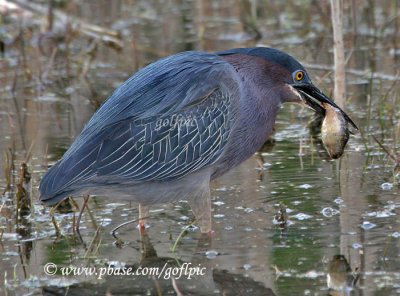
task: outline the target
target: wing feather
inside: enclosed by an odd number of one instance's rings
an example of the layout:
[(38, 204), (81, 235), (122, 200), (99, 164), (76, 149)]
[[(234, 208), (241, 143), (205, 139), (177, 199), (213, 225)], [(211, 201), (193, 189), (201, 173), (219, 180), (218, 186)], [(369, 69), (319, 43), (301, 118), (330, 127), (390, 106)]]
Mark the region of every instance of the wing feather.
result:
[[(204, 103), (196, 106), (196, 110), (190, 110), (184, 113), (166, 115), (157, 120), (164, 122), (169, 122), (170, 124), (160, 129), (156, 127), (157, 119), (140, 125), (136, 123), (129, 140), (115, 133), (112, 138), (105, 140), (97, 157), (97, 176), (110, 176), (128, 178), (130, 182), (157, 181), (166, 181), (184, 176), (192, 172), (199, 167), (212, 164), (221, 155), (229, 137), (229, 132), (232, 122), (227, 124), (219, 119), (222, 115), (229, 119), (229, 114), (222, 114), (230, 109), (225, 107), (230, 105), (232, 98), (224, 94), (217, 88)], [(181, 124), (174, 122), (174, 118), (190, 118), (192, 122), (185, 121)], [(142, 135), (142, 140), (134, 140), (137, 135)], [(128, 126), (126, 122), (120, 122), (124, 126)], [(116, 150), (111, 147), (124, 147)], [(210, 129), (214, 129), (214, 133), (210, 133)], [(126, 132), (120, 129), (122, 133)]]
[(110, 176), (114, 180), (134, 182), (159, 181), (166, 181), (179, 178), (213, 163), (220, 157), (228, 140), (230, 131), (235, 121), (240, 97), (237, 74), (232, 66), (216, 55), (198, 52), (186, 52), (162, 59), (142, 69), (121, 85), (93, 116), (60, 161), (47, 172), (40, 183), (41, 200), (49, 200), (63, 192), (71, 192), (96, 182), (96, 178)]

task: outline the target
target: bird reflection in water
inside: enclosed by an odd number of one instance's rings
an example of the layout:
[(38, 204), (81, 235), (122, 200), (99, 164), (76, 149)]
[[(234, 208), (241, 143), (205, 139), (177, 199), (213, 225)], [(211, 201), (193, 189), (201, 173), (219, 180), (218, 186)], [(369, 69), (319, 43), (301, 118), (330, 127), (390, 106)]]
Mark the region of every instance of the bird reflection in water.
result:
[(185, 275), (175, 279), (174, 276), (166, 277), (164, 273), (161, 277), (153, 276), (136, 275), (132, 276), (105, 275), (100, 282), (83, 282), (72, 285), (68, 287), (50, 286), (44, 287), (42, 290), (43, 295), (50, 296), (67, 295), (71, 296), (94, 295), (142, 295), (146, 294), (151, 295), (252, 295), (273, 296), (276, 294), (261, 282), (256, 281), (250, 277), (217, 268), (216, 260), (212, 260), (206, 257), (204, 250), (210, 249), (210, 239), (208, 235), (202, 235), (199, 240), (195, 251), (189, 261), (184, 261), (180, 260), (175, 257), (159, 257), (147, 233), (143, 232), (141, 236), (140, 252), (141, 256), (138, 261), (124, 266), (128, 268), (132, 267), (133, 270), (158, 268), (159, 271), (165, 266), (178, 269), (182, 266), (189, 265), (194, 267), (199, 266), (203, 267), (204, 274), (195, 276), (189, 279)]
[(333, 296), (346, 295), (350, 295), (350, 293), (355, 287), (359, 277), (358, 268), (353, 272), (350, 266), (344, 255), (334, 255), (328, 264), (327, 281), (327, 285), (330, 290), (328, 294)]

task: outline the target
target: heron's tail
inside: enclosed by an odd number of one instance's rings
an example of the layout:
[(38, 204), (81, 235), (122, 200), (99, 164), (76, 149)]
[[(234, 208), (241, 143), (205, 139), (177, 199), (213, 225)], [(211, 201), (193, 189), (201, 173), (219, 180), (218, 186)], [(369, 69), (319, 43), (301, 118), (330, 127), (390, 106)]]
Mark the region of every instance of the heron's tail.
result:
[(39, 187), (40, 196), (39, 199), (42, 202), (47, 205), (52, 205), (56, 204), (63, 199), (66, 198), (71, 191), (66, 188), (68, 188), (66, 178), (65, 171), (65, 165), (63, 165), (62, 161), (59, 161), (45, 173), (40, 182)]
[(53, 205), (70, 195), (84, 186), (85, 182), (95, 174), (96, 156), (97, 158), (98, 148), (94, 149), (87, 149), (86, 147), (77, 153), (66, 153), (63, 158), (47, 171), (40, 181), (39, 189), (40, 193), (40, 201), (48, 205)]
[(56, 195), (54, 195), (50, 198), (46, 199), (45, 200), (41, 194), (40, 198), (40, 201), (47, 206), (51, 206), (56, 205), (56, 204), (70, 196), (72, 196), (73, 192), (74, 191), (63, 191), (65, 192), (61, 192)]

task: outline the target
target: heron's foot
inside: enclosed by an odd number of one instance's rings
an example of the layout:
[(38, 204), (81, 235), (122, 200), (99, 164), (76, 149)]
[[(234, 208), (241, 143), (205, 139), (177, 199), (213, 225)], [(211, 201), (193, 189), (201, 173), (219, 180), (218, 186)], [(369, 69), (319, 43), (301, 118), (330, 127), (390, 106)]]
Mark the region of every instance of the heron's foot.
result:
[(146, 233), (146, 225), (143, 221), (139, 221), (138, 227), (137, 227), (141, 236), (145, 235)]
[(210, 237), (210, 238), (214, 236), (215, 232), (216, 231), (212, 230), (212, 224), (211, 217), (209, 218), (203, 218), (199, 220), (200, 219), (196, 218), (197, 223), (200, 229), (200, 232), (204, 235), (206, 235)]
[(209, 192), (208, 194), (204, 194), (193, 199), (189, 201), (189, 204), (195, 217), (197, 222), (196, 224), (199, 226), (201, 233), (211, 233), (212, 231), (211, 208), (211, 198)]
[(209, 231), (205, 232), (201, 231), (201, 236), (205, 238), (204, 239), (210, 240), (211, 242), (211, 238), (212, 239), (216, 236), (216, 232), (214, 230), (210, 229)]
[(211, 228), (211, 222), (210, 225), (204, 225), (204, 222), (200, 227), (201, 234), (202, 233), (209, 235), (211, 237), (212, 237), (214, 232)]
[(145, 220), (140, 220), (138, 226), (139, 231), (144, 231), (146, 228)]
[(149, 208), (148, 206), (144, 206), (141, 204), (139, 204), (139, 221), (138, 228), (140, 233), (142, 233), (146, 230), (145, 229), (149, 227), (146, 223), (146, 218), (148, 218), (149, 214)]

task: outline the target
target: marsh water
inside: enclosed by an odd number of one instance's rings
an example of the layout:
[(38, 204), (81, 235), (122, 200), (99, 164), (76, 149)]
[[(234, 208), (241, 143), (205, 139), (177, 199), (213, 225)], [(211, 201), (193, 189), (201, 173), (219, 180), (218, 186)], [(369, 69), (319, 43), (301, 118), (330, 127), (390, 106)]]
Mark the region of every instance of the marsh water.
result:
[[(54, 1), (54, 10), (65, 14), (73, 25), (77, 20), (119, 32), (118, 37), (97, 32), (90, 35), (64, 23), (59, 15), (55, 14), (51, 31), (44, 31), (43, 26), (49, 19), (42, 10), (24, 6), (22, 12), (4, 14), (1, 19), (0, 37), (5, 48), (0, 63), (0, 151), (2, 156), (0, 214), (0, 295), (396, 295), (400, 294), (400, 173), (394, 169), (395, 162), (387, 153), (395, 155), (400, 143), (400, 120), (398, 76), (400, 54), (398, 24), (399, 9), (397, 1), (344, 1), (344, 26), (347, 63), (347, 101), (344, 107), (361, 129), (351, 136), (343, 158), (330, 161), (313, 127), (313, 113), (304, 107), (286, 105), (280, 112), (274, 134), (257, 154), (212, 184), (214, 234), (210, 236), (200, 235), (187, 202), (152, 206), (145, 233), (140, 234), (134, 222), (117, 230), (117, 240), (109, 232), (120, 224), (138, 217), (137, 204), (101, 196), (91, 198), (80, 222), (80, 236), (73, 230), (79, 212), (73, 205), (71, 210), (52, 212), (38, 202), (38, 183), (45, 171), (61, 157), (101, 102), (120, 84), (138, 69), (163, 56), (186, 50), (216, 51), (229, 48), (262, 45), (279, 48), (293, 55), (307, 67), (315, 84), (330, 95), (333, 85), (333, 56), (329, 1), (120, 1)], [(142, 275), (63, 274), (67, 267), (100, 269), (107, 267), (160, 268), (201, 267), (203, 272), (190, 278), (186, 276)], [(17, 220), (16, 197), (19, 165), (26, 161), (31, 177), (27, 190), (31, 196), (33, 205), (29, 213)], [(53, 275), (44, 272), (50, 262), (58, 269)], [(48, 7), (44, 1), (34, 1), (35, 7)], [(52, 214), (60, 230), (58, 236), (51, 220)], [(74, 197), (75, 201), (82, 207), (82, 198)]]

